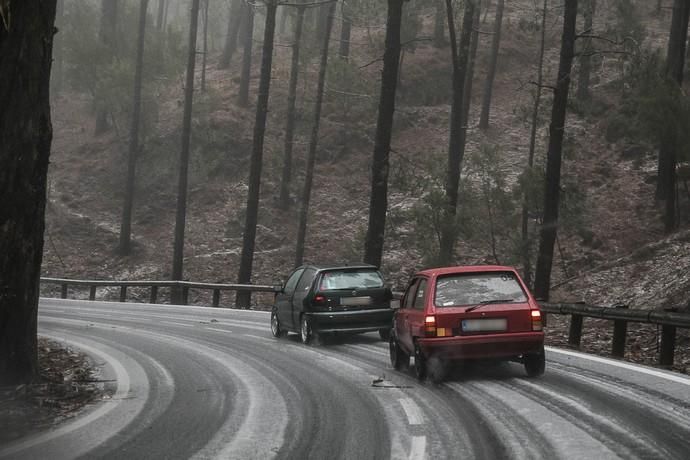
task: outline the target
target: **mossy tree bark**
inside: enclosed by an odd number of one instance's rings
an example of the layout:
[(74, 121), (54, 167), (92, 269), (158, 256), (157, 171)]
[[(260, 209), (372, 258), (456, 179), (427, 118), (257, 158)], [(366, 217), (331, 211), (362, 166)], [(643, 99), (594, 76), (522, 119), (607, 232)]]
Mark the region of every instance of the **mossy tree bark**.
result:
[(28, 383), (36, 379), (38, 370), (37, 355), (37, 314), (42, 256), (48, 166), (52, 137), (49, 93), (56, 0), (25, 0), (11, 2), (11, 15), (3, 14), (4, 20), (0, 20), (0, 127), (0, 195), (2, 202), (0, 209), (0, 384)]

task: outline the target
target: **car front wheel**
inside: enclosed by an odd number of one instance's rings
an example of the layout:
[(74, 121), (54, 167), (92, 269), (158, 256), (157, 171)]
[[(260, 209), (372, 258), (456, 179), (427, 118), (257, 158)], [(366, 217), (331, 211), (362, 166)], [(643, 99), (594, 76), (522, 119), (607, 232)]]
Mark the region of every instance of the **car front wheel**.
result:
[(543, 348), (540, 352), (531, 354), (527, 354), (523, 356), (523, 363), (528, 377), (537, 377), (543, 375), (545, 371), (545, 354)]
[(378, 331), (380, 338), (382, 341), (387, 342), (390, 340), (391, 336), (391, 329), (389, 328), (383, 328)]
[(271, 331), (273, 336), (277, 338), (283, 337), (286, 335), (286, 331), (282, 329), (279, 320), (275, 311), (272, 311), (271, 316)]
[(391, 334), (389, 341), (389, 346), (390, 358), (391, 364), (394, 369), (399, 371), (408, 367), (410, 358), (409, 354), (405, 353), (400, 346), (396, 338)]
[(302, 315), (300, 323), (300, 337), (303, 344), (307, 344), (311, 343), (314, 334), (312, 329), (311, 322), (307, 315)]

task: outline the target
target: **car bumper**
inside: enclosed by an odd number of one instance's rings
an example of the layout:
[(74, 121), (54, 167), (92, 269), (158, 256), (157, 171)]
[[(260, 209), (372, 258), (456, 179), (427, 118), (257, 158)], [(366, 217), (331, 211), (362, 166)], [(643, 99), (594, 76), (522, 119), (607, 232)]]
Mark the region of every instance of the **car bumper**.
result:
[(392, 324), (393, 310), (388, 308), (383, 309), (365, 310), (334, 312), (312, 312), (308, 314), (312, 321), (312, 328), (318, 332), (349, 332), (354, 333), (374, 331), (391, 328)]
[(423, 353), (428, 356), (433, 354), (448, 359), (508, 358), (524, 354), (540, 352), (543, 348), (544, 332), (526, 332), (524, 333), (495, 334), (468, 336), (460, 336), (437, 338), (419, 338), (418, 342)]

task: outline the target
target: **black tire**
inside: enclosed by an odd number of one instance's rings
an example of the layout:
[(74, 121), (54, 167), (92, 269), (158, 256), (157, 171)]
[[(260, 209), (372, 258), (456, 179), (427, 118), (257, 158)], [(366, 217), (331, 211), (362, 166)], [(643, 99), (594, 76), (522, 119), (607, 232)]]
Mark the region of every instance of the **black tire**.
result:
[(540, 352), (535, 353), (531, 354), (525, 354), (523, 357), (523, 362), (527, 376), (531, 378), (538, 377), (544, 374), (545, 370), (545, 355), (543, 347)]
[(391, 335), (389, 341), (389, 352), (391, 364), (394, 369), (400, 371), (409, 367), (409, 362), (410, 358), (409, 354), (405, 353), (400, 346), (395, 336)]
[(385, 342), (389, 342), (389, 341), (391, 337), (391, 329), (389, 328), (382, 328), (384, 329), (379, 329), (378, 334), (379, 332), (380, 339)]
[(310, 318), (306, 315), (302, 315), (300, 322), (300, 338), (303, 344), (310, 344), (314, 338), (314, 334), (311, 323)]
[(427, 365), (426, 358), (423, 354), (421, 349), (415, 341), (414, 350), (414, 356), (415, 360), (414, 367), (415, 376), (416, 376), (418, 380), (422, 381), (426, 378), (427, 374)]
[(437, 356), (432, 356), (427, 360), (426, 367), (426, 371), (430, 380), (434, 383), (439, 384), (443, 382), (447, 375), (448, 371), (448, 364), (444, 360)]
[(276, 312), (272, 310), (271, 317), (271, 331), (273, 336), (277, 338), (284, 337), (288, 332), (282, 328), (278, 319)]

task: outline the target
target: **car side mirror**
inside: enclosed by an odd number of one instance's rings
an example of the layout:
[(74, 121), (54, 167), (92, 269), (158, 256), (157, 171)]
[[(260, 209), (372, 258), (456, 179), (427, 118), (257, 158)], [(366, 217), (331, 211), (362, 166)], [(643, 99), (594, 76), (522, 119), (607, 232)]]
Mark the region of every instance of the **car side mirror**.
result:
[(273, 283), (276, 289), (276, 292), (284, 293), (285, 291), (285, 283), (283, 280), (279, 280)]

